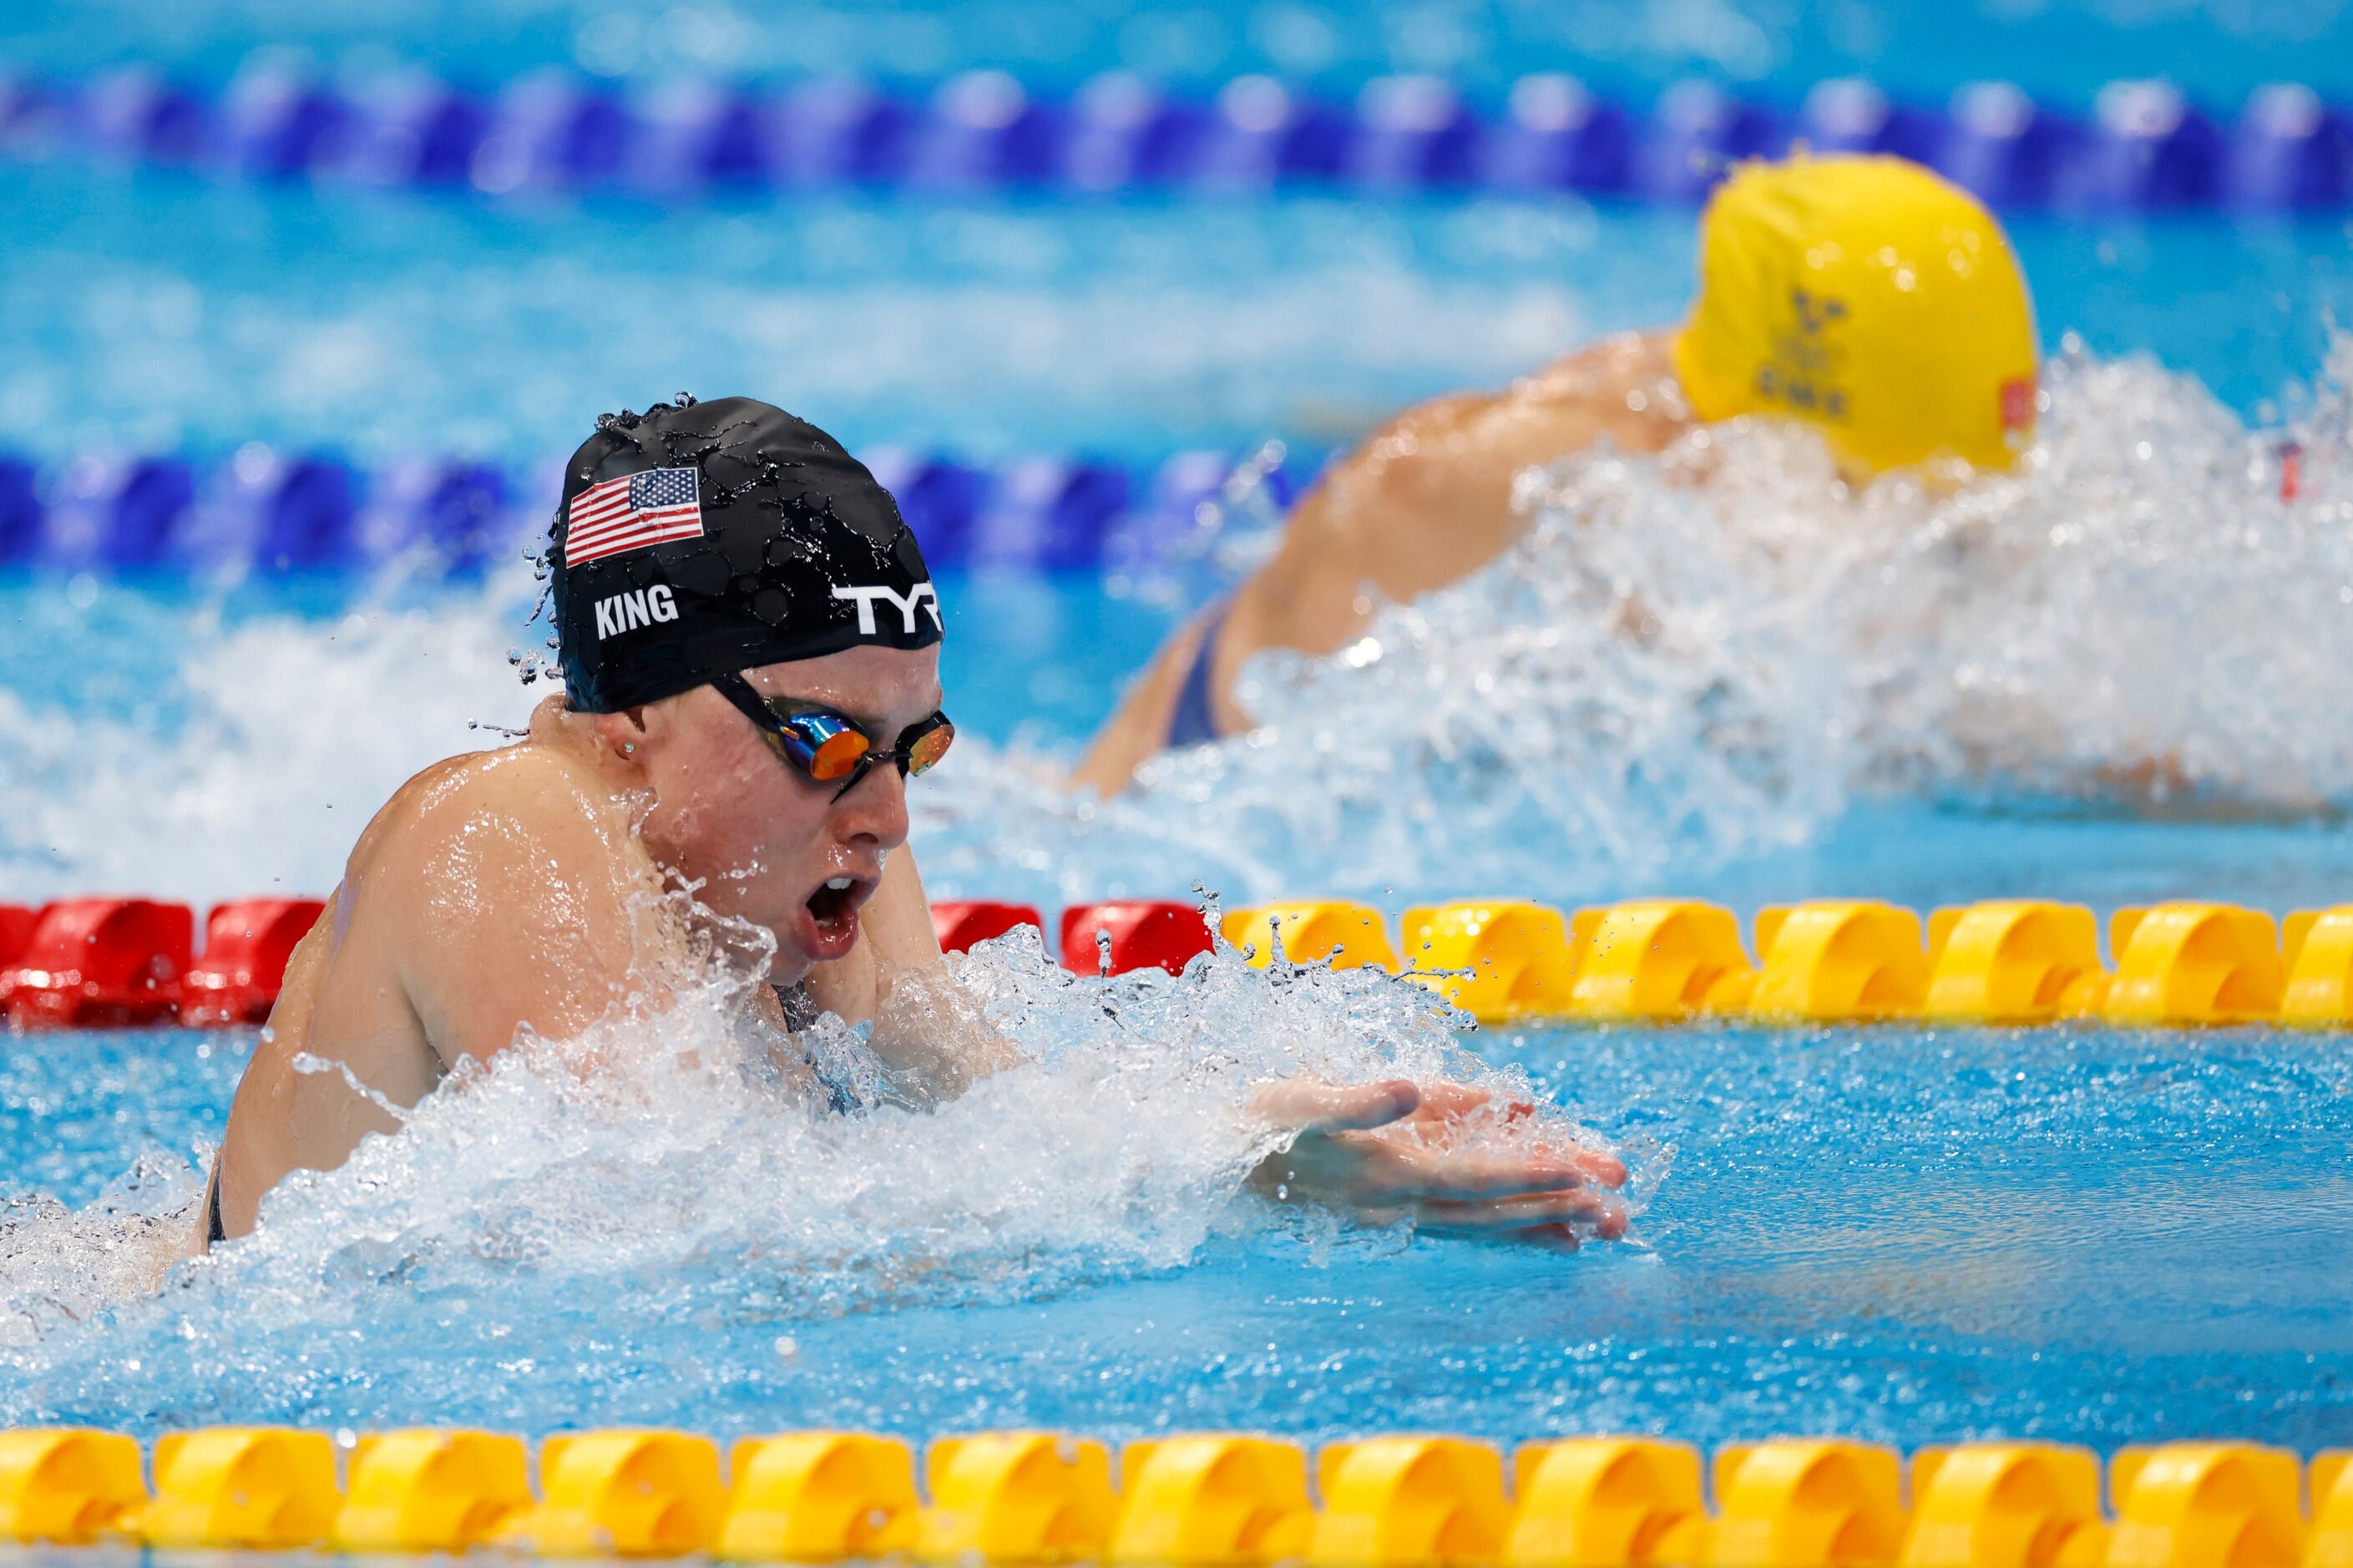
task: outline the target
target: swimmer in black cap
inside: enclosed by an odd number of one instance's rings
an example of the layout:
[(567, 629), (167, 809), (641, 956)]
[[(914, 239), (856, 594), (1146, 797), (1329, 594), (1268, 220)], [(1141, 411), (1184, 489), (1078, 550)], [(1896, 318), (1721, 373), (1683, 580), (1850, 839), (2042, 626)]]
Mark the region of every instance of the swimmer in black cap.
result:
[[(363, 832), (327, 912), (293, 955), (281, 998), (239, 1087), (206, 1200), (206, 1239), (246, 1234), (266, 1193), (293, 1169), (339, 1166), (364, 1135), (396, 1126), (380, 1102), (414, 1106), (466, 1057), (488, 1061), (527, 1027), (550, 1039), (667, 1007), (693, 921), (723, 916), (768, 933), (775, 952), (754, 1005), (791, 1029), (825, 1012), (872, 1021), (896, 989), (946, 982), (920, 879), (907, 854), (906, 781), (939, 762), (953, 742), (937, 672), (944, 617), (919, 549), (890, 495), (829, 436), (765, 403), (681, 400), (606, 420), (571, 459), (552, 542), (553, 602), (566, 694), (541, 703), (522, 743), (437, 763), (404, 785)], [(1623, 1211), (1599, 1189), (1623, 1182), (1620, 1163), (1578, 1148), (1490, 1153), (1433, 1136), (1484, 1097), (1458, 1086), (1392, 1081), (1345, 1087), (1303, 1079), (1263, 1086), (1252, 1110), (1301, 1135), (1261, 1175), (1300, 1195), (1461, 1229), (1573, 1246), (1570, 1222), (1621, 1229)], [(945, 1096), (1018, 1059), (1004, 1041), (921, 1005), (877, 1020), (872, 1045), (884, 1060)], [(701, 911), (681, 917), (670, 885), (692, 889)], [(345, 1070), (301, 1070), (305, 1055)]]

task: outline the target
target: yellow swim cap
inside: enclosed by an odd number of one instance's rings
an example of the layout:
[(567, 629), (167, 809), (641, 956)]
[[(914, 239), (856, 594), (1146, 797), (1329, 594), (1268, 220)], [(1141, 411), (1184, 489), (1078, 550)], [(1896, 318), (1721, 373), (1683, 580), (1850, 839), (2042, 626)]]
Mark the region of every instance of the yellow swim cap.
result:
[(1673, 348), (1678, 373), (1695, 413), (1711, 421), (1747, 413), (1791, 415), (1820, 424), (1841, 453), (1876, 470), (1953, 453), (1981, 468), (2005, 468), (2033, 428), (2037, 360), (2031, 309), (2021, 272), (1997, 220), (1970, 195), (1922, 167), (1892, 156), (1798, 157), (1780, 163), (1752, 163), (1738, 168), (1711, 198), (1703, 218), (1700, 296)]

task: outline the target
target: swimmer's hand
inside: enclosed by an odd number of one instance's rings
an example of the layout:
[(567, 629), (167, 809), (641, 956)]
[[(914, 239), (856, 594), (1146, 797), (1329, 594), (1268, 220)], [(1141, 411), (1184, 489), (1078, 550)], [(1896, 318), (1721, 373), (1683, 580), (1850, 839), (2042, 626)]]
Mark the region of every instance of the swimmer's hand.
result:
[(1450, 1081), (1421, 1085), (1401, 1079), (1345, 1087), (1303, 1076), (1263, 1086), (1251, 1097), (1251, 1113), (1298, 1136), (1291, 1147), (1268, 1158), (1251, 1177), (1259, 1190), (1283, 1201), (1324, 1203), (1375, 1224), (1409, 1218), (1421, 1229), (1496, 1237), (1574, 1251), (1579, 1226), (1608, 1240), (1622, 1236), (1627, 1223), (1623, 1205), (1601, 1189), (1620, 1187), (1628, 1175), (1620, 1160), (1573, 1143), (1501, 1146), (1480, 1139), (1470, 1118), (1492, 1099), (1486, 1091)]

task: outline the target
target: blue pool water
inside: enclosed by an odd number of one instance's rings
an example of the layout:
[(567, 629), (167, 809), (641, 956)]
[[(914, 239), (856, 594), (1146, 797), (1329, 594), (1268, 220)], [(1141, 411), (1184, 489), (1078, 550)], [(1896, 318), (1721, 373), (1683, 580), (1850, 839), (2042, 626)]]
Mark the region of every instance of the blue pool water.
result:
[[(519, 1052), (332, 1176), (281, 1190), (257, 1237), (197, 1266), (173, 1258), (251, 1036), (171, 1031), (0, 1039), (0, 1424), (76, 1419), (149, 1432), (200, 1421), (876, 1427), (912, 1434), (1032, 1422), (1106, 1435), (1244, 1426), (1312, 1437), (1415, 1427), (1514, 1437), (1610, 1428), (1713, 1440), (1811, 1429), (1916, 1443), (2003, 1434), (2117, 1442), (2237, 1434), (2307, 1447), (2352, 1442), (2353, 1042), (2291, 1033), (1704, 1028), (1461, 1034), (1376, 974), (1261, 976), (1225, 956), (1180, 982), (1073, 983), (1016, 942), (968, 973), (1036, 1062), (942, 1110), (813, 1123), (763, 1089), (700, 1013), (608, 1046), (621, 1089), (585, 1092), (555, 1052)], [(2195, 894), (2284, 910), (2353, 899), (2353, 250), (2343, 225), (2207, 218), (2016, 227), (2052, 362), (2042, 439), (2020, 474), (1953, 495), (1841, 488), (1807, 440), (1736, 430), (1657, 463), (1565, 463), (1533, 490), (1531, 540), (1487, 574), (1382, 619), (1343, 659), (1252, 670), (1259, 734), (1165, 764), (1113, 801), (1067, 798), (1053, 781), (1163, 635), (1266, 547), (1266, 518), (1239, 505), (1185, 558), (1106, 577), (944, 577), (949, 705), (969, 739), (918, 791), (914, 846), (934, 892), (1060, 903), (1105, 895), (1358, 896), (1382, 904), (1499, 890), (1568, 904), (1672, 889), (1736, 905), (1845, 893), (1929, 905), (2010, 894), (2116, 904)], [(1098, 453), (1145, 465), (1180, 448), (1343, 445), (1409, 398), (1504, 379), (1600, 331), (1673, 320), (1690, 286), (1690, 215), (1565, 202), (916, 202), (832, 197), (746, 209), (503, 205), (222, 184), (64, 163), (0, 166), (0, 443), (56, 467), (84, 454), (325, 447), (365, 464), (461, 453), (541, 477), (601, 411), (689, 389), (771, 395), (863, 447)], [(406, 60), (491, 79), (552, 62), (608, 72), (1015, 69), (1046, 84), (1121, 63), (1197, 81), (1270, 67), (1339, 90), (1384, 68), (1447, 70), (1475, 89), (1556, 66), (1634, 95), (1696, 68), (1787, 100), (1841, 68), (1929, 98), (1983, 75), (2077, 103), (2106, 79), (2160, 69), (2220, 102), (2274, 77), (2353, 93), (2344, 5), (1422, 5), (672, 7), (386, 0), (334, 7), (73, 0), (0, 16), (9, 62), (74, 73), (138, 58), (217, 80), (265, 44), (359, 72)], [(411, 771), (524, 721), (533, 583), (516, 561), (471, 582), (414, 577), (239, 584), (27, 574), (0, 581), (0, 900), (119, 889), (191, 899), (328, 889), (366, 815)], [(1237, 1194), (1262, 1144), (1233, 1117), (1245, 1080), (1294, 1070), (1479, 1078), (1629, 1152), (1636, 1237), (1568, 1258), (1330, 1225)], [(2307, 446), (2303, 493), (2281, 499), (2276, 446)], [(1630, 602), (1649, 617), (1641, 640), (1597, 630)]]
[[(1398, 403), (1463, 386), (1496, 385), (1597, 333), (1679, 321), (1694, 277), (1692, 215), (1683, 210), (1495, 202), (1142, 201), (1104, 205), (818, 199), (741, 211), (491, 207), (396, 194), (224, 187), (167, 174), (100, 173), (65, 164), (0, 168), (0, 215), (45, 241), (0, 252), (8, 357), (0, 365), (0, 413), (10, 446), (51, 461), (83, 451), (228, 453), (248, 441), (336, 451), (374, 465), (414, 455), (475, 454), (533, 469), (568, 452), (586, 416), (690, 390), (766, 384), (856, 447), (894, 445), (993, 458), (1029, 450), (1088, 450), (1145, 462), (1187, 447), (1244, 450), (1272, 436), (1329, 447), (1361, 435)], [(2209, 217), (2105, 225), (2021, 218), (2012, 228), (2050, 346), (2072, 331), (2102, 354), (2148, 352), (2250, 415), (2319, 372), (2330, 321), (2353, 313), (2353, 256), (2342, 220), (2233, 224)], [(654, 321), (611, 314), (622, 300), (660, 301)]]
[[(222, 1271), (89, 1328), (20, 1284), (38, 1265), (0, 1244), (16, 1315), (0, 1321), (0, 1419), (90, 1420), (149, 1430), (223, 1418), (357, 1426), (428, 1419), (538, 1430), (600, 1421), (655, 1421), (725, 1433), (797, 1426), (874, 1426), (913, 1435), (1031, 1422), (1118, 1436), (1234, 1426), (1324, 1438), (1377, 1429), (1444, 1429), (1509, 1438), (1589, 1431), (1660, 1431), (1700, 1441), (1829, 1430), (1910, 1443), (2011, 1434), (2097, 1443), (2229, 1434), (2316, 1448), (2353, 1436), (2353, 1333), (2342, 1296), (2353, 1209), (2343, 1152), (2353, 1131), (2353, 1050), (2341, 1037), (1887, 1030), (1765, 1035), (1744, 1030), (1570, 1033), (1497, 1039), (1479, 1048), (1590, 1111), (1596, 1125), (1672, 1146), (1672, 1162), (1632, 1245), (1551, 1258), (1439, 1240), (1300, 1236), (1246, 1208), (1196, 1228), (1154, 1210), (1150, 1179), (1131, 1177), (1136, 1233), (1122, 1240), (1074, 1223), (1066, 1253), (1036, 1244), (946, 1264), (950, 1282), (842, 1301), (839, 1279), (781, 1226), (763, 1247), (632, 1261), (533, 1255), (513, 1189), (486, 1193), (474, 1259), (441, 1251), (453, 1238), (354, 1241), (298, 1270), (281, 1258)], [(166, 1033), (10, 1046), (0, 1068), (5, 1186), (91, 1202), (138, 1145), (185, 1151), (216, 1129), (242, 1052), (231, 1043)], [(661, 1172), (617, 1173), (603, 1162), (572, 1175), (638, 1197)], [(898, 1239), (909, 1257), (945, 1240), (920, 1228)], [(33, 1234), (58, 1247), (60, 1223), (34, 1221)], [(1027, 1237), (1018, 1205), (993, 1222)], [(641, 1223), (613, 1216), (633, 1251)]]
[(204, 79), (227, 76), (259, 47), (357, 69), (422, 61), (456, 76), (493, 79), (554, 63), (617, 77), (681, 74), (928, 76), (975, 67), (1001, 68), (1054, 87), (1115, 68), (1194, 81), (1263, 70), (1343, 89), (1383, 71), (1436, 71), (1492, 92), (1527, 70), (1577, 70), (1605, 89), (1640, 94), (1685, 74), (1777, 84), (1863, 72), (1903, 92), (1937, 99), (1961, 80), (2010, 79), (2060, 101), (2082, 103), (2098, 82), (2119, 77), (2164, 77), (2224, 102), (2267, 80), (2305, 80), (2341, 96), (2353, 82), (2353, 17), (2340, 0), (2256, 0), (2201, 8), (2157, 0), (1838, 4), (1824, 0), (1387, 0), (1348, 7), (1296, 0), (1155, 0), (1134, 5), (1098, 0), (964, 0), (948, 6), (805, 0), (706, 0), (655, 11), (562, 0), (361, 0), (327, 8), (236, 0), (195, 11), (153, 0), (39, 0), (0, 17), (0, 51), (59, 71), (160, 59)]

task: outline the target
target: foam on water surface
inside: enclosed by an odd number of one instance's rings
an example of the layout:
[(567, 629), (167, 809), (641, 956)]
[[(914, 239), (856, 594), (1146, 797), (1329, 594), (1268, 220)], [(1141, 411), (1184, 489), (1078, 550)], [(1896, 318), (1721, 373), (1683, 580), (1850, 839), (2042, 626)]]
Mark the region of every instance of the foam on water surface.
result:
[[(0, 288), (17, 312), (1, 330), (0, 413), (47, 461), (94, 451), (229, 453), (249, 441), (341, 453), (372, 465), (456, 452), (529, 466), (561, 460), (600, 413), (687, 389), (707, 397), (743, 392), (783, 403), (861, 450), (884, 444), (994, 458), (1045, 448), (1161, 457), (1173, 447), (1240, 446), (1277, 429), (1328, 440), (1378, 417), (1383, 407), (1457, 378), (1496, 383), (1596, 331), (1667, 319), (1682, 306), (1691, 240), (1682, 215), (1629, 213), (1603, 226), (1585, 205), (1367, 210), (1328, 198), (1289, 203), (1281, 217), (1226, 204), (1025, 206), (818, 195), (764, 210), (528, 205), (487, 212), (393, 194), (301, 196), (171, 181), (92, 182), (83, 171), (0, 164), (0, 213), (40, 227), (46, 243), (0, 255)], [(659, 302), (650, 317), (615, 302)]]

